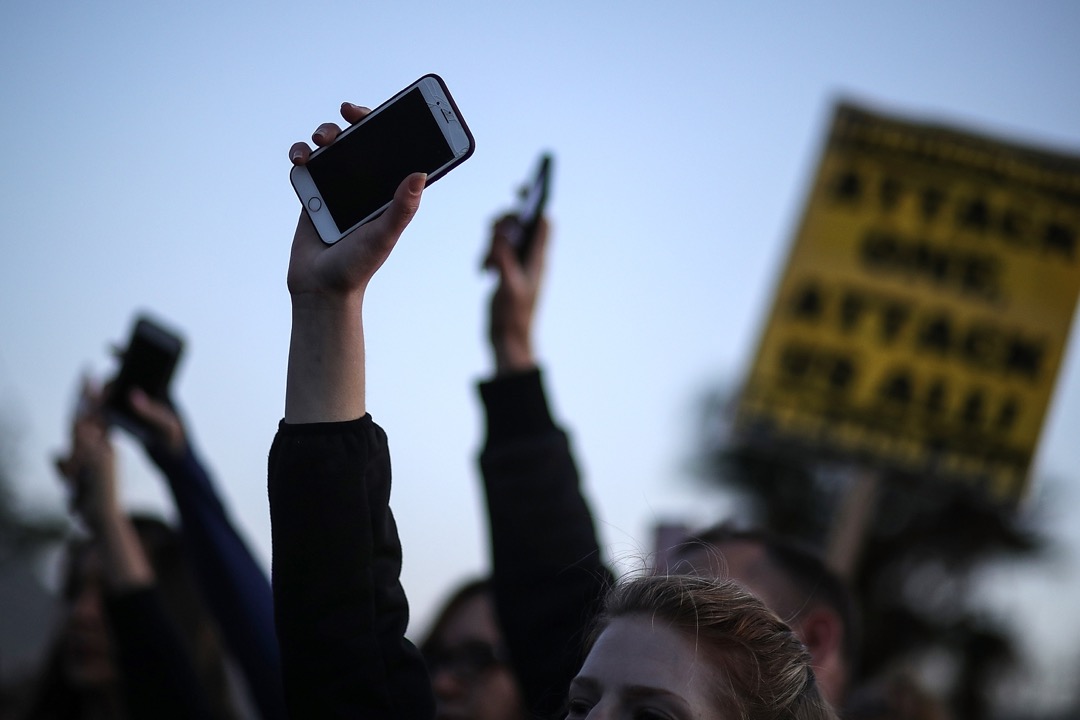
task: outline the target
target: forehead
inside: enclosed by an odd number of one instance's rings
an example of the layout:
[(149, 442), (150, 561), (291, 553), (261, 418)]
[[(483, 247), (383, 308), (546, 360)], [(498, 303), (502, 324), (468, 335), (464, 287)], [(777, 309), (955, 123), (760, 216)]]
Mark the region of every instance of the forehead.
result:
[(694, 639), (671, 627), (667, 622), (640, 615), (615, 618), (599, 636), (589, 653), (578, 677), (601, 688), (604, 693), (618, 694), (632, 688), (648, 688), (679, 696), (694, 712), (693, 717), (715, 717), (718, 683), (723, 673), (711, 663), (706, 650), (695, 643)]

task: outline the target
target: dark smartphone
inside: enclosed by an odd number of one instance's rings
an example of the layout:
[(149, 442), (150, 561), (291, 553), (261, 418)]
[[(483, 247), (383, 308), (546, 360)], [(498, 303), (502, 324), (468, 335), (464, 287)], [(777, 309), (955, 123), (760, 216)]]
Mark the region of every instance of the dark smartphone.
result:
[(379, 216), (390, 203), (399, 184), (412, 172), (426, 172), (429, 185), (469, 157), (475, 146), (472, 135), (442, 79), (430, 73), (404, 89), (358, 122), (345, 129), (332, 145), (315, 150), (305, 165), (293, 167), (290, 176), (294, 188), (323, 241), (330, 245), (361, 225)]
[(530, 182), (525, 188), (517, 214), (521, 230), (515, 242), (517, 254), (519, 261), (524, 262), (530, 251), (534, 241), (538, 224), (545, 210), (549, 195), (553, 161), (550, 153), (543, 153), (540, 158), (536, 173)]
[(130, 403), (130, 392), (137, 387), (154, 399), (169, 403), (169, 389), (184, 346), (183, 340), (179, 335), (146, 316), (137, 317), (127, 347), (122, 356), (121, 366), (116, 376), (109, 384), (105, 404), (106, 416), (111, 423), (122, 427), (144, 440), (148, 437), (150, 430), (136, 415)]

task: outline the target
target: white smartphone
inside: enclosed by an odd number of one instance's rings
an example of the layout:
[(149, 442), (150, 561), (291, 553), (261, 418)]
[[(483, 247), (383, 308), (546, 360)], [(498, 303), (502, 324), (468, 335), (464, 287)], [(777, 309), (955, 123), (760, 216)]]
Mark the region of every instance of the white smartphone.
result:
[(390, 203), (398, 186), (412, 172), (426, 172), (428, 186), (468, 158), (475, 148), (474, 139), (442, 79), (430, 73), (422, 77), (376, 108), (359, 122), (345, 129), (333, 144), (315, 150), (305, 165), (293, 167), (290, 176), (294, 189), (323, 241), (331, 245), (361, 225), (378, 217)]

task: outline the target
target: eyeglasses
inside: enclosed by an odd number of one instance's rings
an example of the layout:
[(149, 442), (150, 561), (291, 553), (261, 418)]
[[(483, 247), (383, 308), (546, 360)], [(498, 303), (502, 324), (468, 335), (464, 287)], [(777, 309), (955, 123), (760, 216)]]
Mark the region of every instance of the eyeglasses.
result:
[(440, 672), (445, 671), (464, 681), (472, 681), (493, 668), (506, 665), (506, 658), (504, 650), (482, 641), (471, 639), (453, 647), (443, 648), (434, 648), (426, 652), (424, 656), (430, 673), (433, 677)]

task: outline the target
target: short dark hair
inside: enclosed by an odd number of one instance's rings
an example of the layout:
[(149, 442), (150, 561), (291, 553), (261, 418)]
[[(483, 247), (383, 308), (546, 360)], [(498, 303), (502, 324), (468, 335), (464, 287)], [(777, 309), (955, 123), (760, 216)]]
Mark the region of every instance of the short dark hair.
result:
[(677, 563), (679, 557), (695, 549), (717, 547), (725, 543), (744, 542), (760, 546), (773, 568), (784, 576), (805, 599), (798, 605), (794, 620), (807, 609), (816, 605), (824, 605), (837, 614), (844, 628), (843, 655), (850, 672), (857, 664), (861, 636), (859, 616), (854, 598), (846, 582), (828, 567), (821, 554), (810, 545), (762, 528), (740, 528), (725, 521), (690, 535), (673, 550), (673, 557)]

